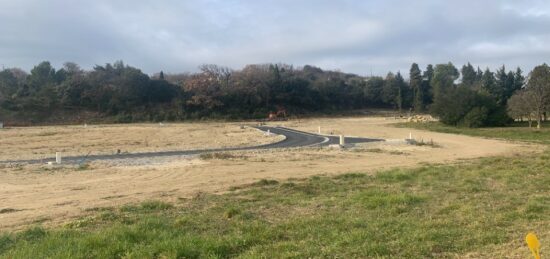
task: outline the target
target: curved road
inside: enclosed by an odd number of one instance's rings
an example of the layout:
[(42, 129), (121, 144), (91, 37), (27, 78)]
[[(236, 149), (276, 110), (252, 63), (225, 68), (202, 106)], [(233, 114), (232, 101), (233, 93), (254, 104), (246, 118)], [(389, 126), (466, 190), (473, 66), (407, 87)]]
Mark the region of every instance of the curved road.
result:
[[(194, 155), (210, 152), (253, 150), (302, 147), (322, 146), (326, 146), (334, 144), (339, 144), (339, 136), (324, 136), (291, 129), (282, 127), (259, 126), (254, 127), (265, 132), (269, 131), (271, 133), (285, 136), (286, 138), (279, 142), (257, 146), (245, 147), (223, 148), (195, 150), (172, 151), (137, 153), (131, 153), (104, 155), (75, 156), (63, 157), (63, 163), (81, 163), (85, 161), (123, 159), (142, 158), (171, 156)], [(48, 158), (46, 159), (22, 160), (0, 161), (0, 163), (24, 163), (35, 164), (40, 163), (55, 162), (55, 158)], [(346, 143), (354, 144), (378, 141), (383, 141), (380, 139), (346, 137)]]

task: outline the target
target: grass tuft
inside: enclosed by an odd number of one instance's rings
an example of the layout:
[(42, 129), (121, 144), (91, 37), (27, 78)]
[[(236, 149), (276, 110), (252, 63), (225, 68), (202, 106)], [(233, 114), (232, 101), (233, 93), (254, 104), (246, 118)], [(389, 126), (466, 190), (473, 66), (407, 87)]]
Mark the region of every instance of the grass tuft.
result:
[(228, 208), (227, 208), (224, 213), (224, 217), (228, 219), (232, 218), (237, 215), (240, 214), (241, 211), (239, 209), (232, 207)]
[(213, 160), (211, 159), (225, 160), (237, 158), (237, 157), (229, 153), (223, 152), (217, 152), (213, 153), (203, 153), (199, 155), (199, 158), (203, 160)]
[(90, 168), (90, 164), (88, 163), (82, 163), (78, 165), (77, 170), (78, 171), (82, 171), (89, 170)]
[(0, 214), (4, 214), (11, 213), (19, 211), (21, 211), (16, 209), (10, 208), (2, 208), (4, 209), (0, 209)]
[(141, 208), (145, 210), (155, 211), (162, 210), (167, 210), (172, 208), (174, 206), (171, 204), (159, 201), (147, 201), (142, 203), (141, 204)]

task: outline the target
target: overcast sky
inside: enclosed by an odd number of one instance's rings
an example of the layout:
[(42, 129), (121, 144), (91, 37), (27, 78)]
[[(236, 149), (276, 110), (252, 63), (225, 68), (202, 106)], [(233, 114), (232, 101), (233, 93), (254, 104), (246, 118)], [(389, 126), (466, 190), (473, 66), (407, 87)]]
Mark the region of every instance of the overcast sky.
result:
[(436, 0), (347, 0), (341, 1), (325, 0), (255, 0), (245, 1), (217, 0), (168, 0), (164, 1), (116, 0), (0, 0), (0, 65), (28, 70), (41, 61), (48, 60), (58, 68), (66, 61), (73, 61), (87, 68), (119, 60), (150, 73), (162, 70), (171, 73), (197, 70), (198, 65), (210, 63), (239, 68), (246, 64), (275, 62), (299, 65), (311, 64), (326, 69), (337, 69), (362, 75), (376, 74), (382, 75), (391, 70), (407, 73), (411, 63), (418, 62), (422, 68), (429, 63), (441, 63), (450, 61), (459, 66), (468, 61), (475, 65), (492, 68), (505, 64), (510, 68), (520, 66), (528, 71), (535, 65), (550, 61), (550, 0), (462, 0), (458, 1)]

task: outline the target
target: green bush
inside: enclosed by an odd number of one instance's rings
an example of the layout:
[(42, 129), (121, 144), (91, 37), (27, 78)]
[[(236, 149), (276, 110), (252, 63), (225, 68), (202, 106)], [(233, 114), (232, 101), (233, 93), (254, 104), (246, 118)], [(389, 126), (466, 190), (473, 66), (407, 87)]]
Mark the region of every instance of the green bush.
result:
[(503, 126), (508, 125), (513, 122), (513, 119), (509, 117), (505, 106), (498, 106), (493, 109), (489, 115), (486, 120), (485, 126)]
[(486, 122), (489, 114), (487, 108), (483, 107), (474, 107), (466, 114), (462, 120), (462, 125), (471, 128), (475, 128), (483, 126), (485, 122)]
[(431, 108), (431, 113), (443, 123), (448, 125), (457, 126), (463, 126), (471, 128), (489, 126), (503, 126), (510, 122), (510, 118), (508, 117), (504, 106), (497, 104), (496, 100), (487, 94), (483, 93), (464, 87), (459, 87), (450, 90), (435, 100)]

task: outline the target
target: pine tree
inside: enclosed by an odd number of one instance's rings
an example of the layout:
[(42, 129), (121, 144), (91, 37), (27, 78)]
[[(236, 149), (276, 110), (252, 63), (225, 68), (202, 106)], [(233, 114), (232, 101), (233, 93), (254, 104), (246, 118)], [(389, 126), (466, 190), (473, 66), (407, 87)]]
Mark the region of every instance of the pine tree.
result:
[(423, 93), (424, 97), (424, 105), (426, 106), (429, 104), (433, 103), (433, 88), (431, 84), (431, 81), (433, 77), (434, 72), (433, 65), (429, 64), (423, 74), (423, 87), (422, 87), (424, 91)]
[(399, 112), (399, 114), (401, 114), (406, 94), (406, 84), (404, 79), (400, 73), (401, 72), (398, 72), (395, 77), (396, 83), (397, 93), (398, 93), (396, 97), (395, 102), (398, 108)]
[(479, 91), (482, 87), (482, 83), (483, 71), (478, 67), (476, 69), (476, 75), (474, 85), (473, 84), (472, 89)]
[(392, 105), (399, 110), (400, 115), (401, 114), (404, 98), (405, 83), (403, 78), (399, 72), (395, 75), (389, 72), (386, 77), (384, 86), (382, 90), (382, 97), (384, 102)]
[(505, 94), (504, 103), (507, 103), (507, 101), (517, 90), (515, 87), (515, 75), (513, 71), (509, 71), (506, 78), (507, 80), (505, 84), (506, 86), (506, 90)]
[(496, 99), (497, 103), (502, 104), (506, 102), (508, 93), (512, 87), (508, 85), (509, 81), (508, 80), (508, 75), (506, 71), (504, 64), (500, 69), (498, 69), (495, 75), (496, 82), (496, 86), (492, 94), (493, 94)]
[(418, 64), (414, 63), (413, 63), (410, 70), (410, 83), (409, 83), (413, 93), (413, 106), (415, 111), (418, 112), (422, 112), (424, 109), (424, 96), (423, 81), (420, 69), (419, 68)]
[(483, 73), (482, 80), (482, 89), (489, 94), (496, 100), (498, 97), (498, 92), (496, 83), (494, 75), (495, 74), (488, 69), (490, 68), (486, 68), (485, 72)]
[(397, 95), (395, 80), (395, 75), (391, 72), (390, 72), (386, 75), (384, 85), (382, 89), (382, 101), (387, 104), (391, 104), (394, 105), (394, 101)]
[(471, 88), (473, 87), (476, 81), (477, 76), (476, 71), (475, 71), (473, 66), (468, 62), (468, 64), (463, 66), (461, 70), (462, 78), (462, 85)]
[(524, 87), (525, 83), (525, 77), (522, 75), (523, 71), (518, 66), (514, 75), (514, 89), (517, 90), (521, 89)]

